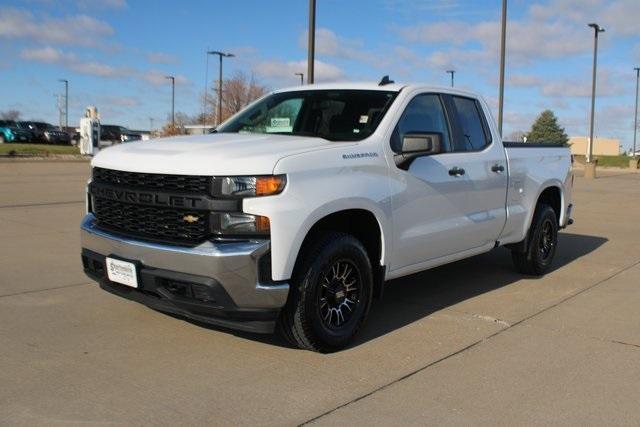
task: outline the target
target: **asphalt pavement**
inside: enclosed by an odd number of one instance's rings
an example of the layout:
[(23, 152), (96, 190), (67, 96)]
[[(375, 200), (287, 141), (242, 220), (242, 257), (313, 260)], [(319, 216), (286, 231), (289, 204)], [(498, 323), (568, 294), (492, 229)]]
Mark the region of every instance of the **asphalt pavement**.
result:
[(80, 260), (79, 223), (84, 212), (84, 187), (90, 170), (86, 162), (0, 162), (0, 425), (124, 424), (129, 425), (295, 425), (307, 423), (335, 425), (640, 425), (640, 173), (599, 170), (600, 178), (592, 182), (576, 177), (574, 225), (561, 232), (554, 270), (542, 278), (526, 278), (514, 272), (508, 252), (503, 249), (387, 283), (384, 299), (374, 304), (369, 322), (354, 346), (329, 356), (289, 348), (279, 337), (250, 335), (207, 327), (163, 314), (104, 292), (82, 274)]

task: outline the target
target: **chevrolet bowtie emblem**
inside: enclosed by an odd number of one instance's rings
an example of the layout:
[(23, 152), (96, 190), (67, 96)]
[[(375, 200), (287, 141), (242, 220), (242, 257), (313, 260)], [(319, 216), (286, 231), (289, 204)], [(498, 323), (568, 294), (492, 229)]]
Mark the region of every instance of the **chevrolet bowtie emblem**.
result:
[(199, 217), (191, 215), (185, 215), (182, 220), (188, 223), (196, 223), (199, 219)]

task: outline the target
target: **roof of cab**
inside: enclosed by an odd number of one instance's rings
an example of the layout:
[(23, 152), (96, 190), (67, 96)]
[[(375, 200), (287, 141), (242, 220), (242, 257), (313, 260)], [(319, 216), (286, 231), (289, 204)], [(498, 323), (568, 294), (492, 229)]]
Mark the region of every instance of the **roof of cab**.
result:
[(449, 93), (462, 95), (466, 96), (477, 97), (477, 95), (471, 92), (449, 87), (429, 85), (418, 83), (411, 83), (407, 84), (401, 83), (392, 83), (383, 85), (373, 82), (337, 82), (335, 83), (324, 83), (309, 85), (304, 85), (284, 88), (273, 91), (273, 93), (312, 90), (370, 90), (398, 92), (403, 89), (408, 90), (421, 90), (427, 92)]

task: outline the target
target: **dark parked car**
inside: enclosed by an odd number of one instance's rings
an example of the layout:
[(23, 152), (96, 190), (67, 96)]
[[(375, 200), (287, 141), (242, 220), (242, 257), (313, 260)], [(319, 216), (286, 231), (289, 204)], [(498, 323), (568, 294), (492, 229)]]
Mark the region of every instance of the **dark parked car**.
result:
[(29, 142), (32, 135), (30, 131), (20, 128), (16, 122), (12, 120), (0, 120), (0, 143), (9, 142)]
[(71, 144), (71, 138), (69, 134), (55, 126), (48, 123), (42, 122), (24, 121), (26, 122), (21, 122), (21, 126), (26, 127), (31, 131), (35, 140), (39, 142), (53, 144)]
[(139, 140), (142, 138), (141, 134), (131, 131), (125, 127), (114, 125), (101, 125), (101, 141), (124, 142), (129, 142)]

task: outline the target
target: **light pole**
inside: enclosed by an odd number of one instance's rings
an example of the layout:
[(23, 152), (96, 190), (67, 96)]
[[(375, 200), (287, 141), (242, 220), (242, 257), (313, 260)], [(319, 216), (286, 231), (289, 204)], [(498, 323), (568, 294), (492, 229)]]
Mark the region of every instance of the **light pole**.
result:
[[(637, 67), (633, 69), (636, 71), (636, 87), (635, 108), (634, 129), (633, 150), (632, 155), (635, 160), (636, 158), (636, 141), (637, 137), (638, 117), (638, 95), (640, 76), (640, 68)], [(637, 162), (636, 167), (637, 169)]]
[(605, 29), (600, 27), (597, 23), (589, 23), (588, 26), (594, 29), (594, 52), (593, 61), (592, 84), (591, 115), (590, 113), (590, 129), (587, 154), (586, 163), (587, 161), (587, 167), (585, 170), (585, 177), (590, 178), (595, 178), (595, 164), (593, 161), (593, 145), (595, 102), (596, 87), (597, 65), (598, 34), (605, 31)]
[(67, 130), (68, 126), (68, 80), (64, 79), (59, 79), (59, 81), (64, 83), (65, 85), (65, 131)]
[(502, 3), (501, 37), (500, 66), (499, 89), (498, 123), (498, 131), (502, 137), (503, 121), (504, 87), (505, 67), (506, 34), (507, 10), (507, 0), (503, 0)]
[(171, 80), (172, 84), (172, 108), (171, 112), (172, 120), (172, 128), (175, 129), (175, 77), (173, 76), (164, 76), (168, 79)]
[(219, 51), (208, 51), (207, 54), (210, 55), (219, 55), (219, 68), (218, 91), (218, 102), (217, 121), (216, 125), (220, 125), (222, 121), (222, 77), (223, 57), (227, 57), (230, 58), (236, 56), (231, 53), (226, 53)]
[(307, 84), (314, 84), (314, 68), (315, 46), (315, 29), (316, 7), (316, 0), (309, 0), (309, 17), (308, 40), (308, 53), (307, 76)]
[(447, 70), (446, 72), (450, 74), (451, 76), (451, 86), (453, 89), (454, 85), (454, 76), (456, 72), (455, 70)]
[(207, 103), (208, 81), (208, 71), (209, 57), (210, 53), (208, 47), (205, 53), (206, 58), (205, 85), (203, 100), (203, 116), (202, 123), (203, 127), (202, 132), (204, 135), (206, 132), (206, 123)]
[(295, 73), (295, 75), (300, 77), (300, 84), (303, 85), (304, 85), (304, 73)]

